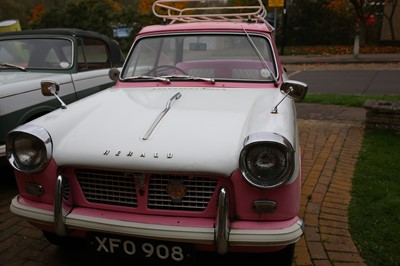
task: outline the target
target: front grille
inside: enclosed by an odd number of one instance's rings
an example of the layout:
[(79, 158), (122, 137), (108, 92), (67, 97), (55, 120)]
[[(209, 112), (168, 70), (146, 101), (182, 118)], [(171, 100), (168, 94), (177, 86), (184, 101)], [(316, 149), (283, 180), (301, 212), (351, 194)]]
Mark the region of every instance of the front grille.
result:
[(69, 178), (67, 177), (66, 176), (63, 180), (62, 188), (63, 190), (63, 195), (62, 195), (64, 200), (68, 201), (70, 197), (70, 192), (71, 188), (70, 187)]
[(123, 172), (108, 171), (76, 170), (76, 176), (84, 194), (86, 200), (92, 203), (96, 203), (128, 207), (137, 207), (137, 197), (134, 176)]
[[(86, 170), (79, 169), (75, 171), (76, 176), (87, 202), (108, 205), (128, 207), (134, 208), (138, 207), (136, 186), (140, 190), (147, 189), (147, 208), (154, 210), (167, 210), (200, 212), (206, 209), (216, 188), (218, 182), (216, 178), (193, 176), (185, 176), (161, 174), (149, 174), (145, 175), (149, 182), (144, 183), (143, 180), (138, 181), (134, 173), (128, 173), (112, 171)], [(176, 199), (170, 196), (167, 191), (172, 182), (185, 190), (184, 197)], [(134, 182), (143, 182), (139, 185)], [(147, 187), (142, 187), (145, 183)]]
[[(208, 205), (217, 184), (217, 180), (203, 177), (183, 176), (157, 175), (152, 175), (150, 179), (148, 198), (148, 208), (153, 209), (178, 210), (185, 211), (203, 211)], [(179, 201), (172, 200), (171, 196), (167, 192), (167, 186), (172, 181), (182, 184), (187, 190), (183, 198)]]

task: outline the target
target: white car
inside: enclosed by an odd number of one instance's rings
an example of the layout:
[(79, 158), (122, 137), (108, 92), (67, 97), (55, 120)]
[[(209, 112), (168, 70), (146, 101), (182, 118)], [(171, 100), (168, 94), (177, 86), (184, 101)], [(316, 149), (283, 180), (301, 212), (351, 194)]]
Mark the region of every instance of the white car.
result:
[(123, 66), (124, 57), (118, 43), (114, 40), (95, 32), (64, 28), (55, 29), (29, 30), (10, 32), (0, 34), (0, 158), (5, 158), (5, 139), (7, 132), (19, 125), (59, 108), (59, 102), (42, 96), (40, 90), (42, 80), (50, 80), (60, 84), (59, 96), (67, 104), (112, 86), (113, 82), (108, 78), (108, 72), (110, 68)]
[[(110, 77), (116, 80), (115, 86), (48, 114), (12, 130), (7, 137), (7, 157), (14, 168), (20, 194), (12, 200), (11, 211), (33, 223), (51, 243), (63, 246), (73, 239), (85, 240), (94, 252), (181, 263), (203, 253), (216, 253), (220, 259), (233, 254), (256, 253), (272, 257), (268, 261), (275, 265), (292, 265), (295, 244), (303, 235), (303, 222), (299, 215), (301, 188), (301, 158), (294, 100), (302, 100), (307, 93), (307, 84), (289, 80), (281, 64), (273, 36), (273, 28), (265, 21), (266, 12), (261, 0), (250, 6), (231, 7), (217, 6), (200, 6), (208, 1), (174, 1), (158, 0), (153, 6), (154, 14), (172, 23), (145, 27), (137, 36), (121, 71), (116, 69), (110, 70)], [(57, 95), (58, 86), (57, 82), (44, 82), (42, 88), (44, 95)]]

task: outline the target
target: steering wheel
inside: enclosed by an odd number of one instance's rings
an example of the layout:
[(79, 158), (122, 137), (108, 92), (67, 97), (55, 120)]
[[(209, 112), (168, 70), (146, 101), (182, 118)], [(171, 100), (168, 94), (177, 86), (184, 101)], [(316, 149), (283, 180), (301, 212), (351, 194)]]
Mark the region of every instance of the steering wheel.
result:
[(149, 74), (154, 73), (155, 76), (159, 76), (157, 74), (160, 72), (164, 72), (164, 71), (172, 69), (172, 70), (176, 70), (185, 75), (187, 75), (187, 73), (185, 71), (178, 67), (171, 65), (159, 65), (157, 66), (146, 73), (145, 75), (151, 75)]

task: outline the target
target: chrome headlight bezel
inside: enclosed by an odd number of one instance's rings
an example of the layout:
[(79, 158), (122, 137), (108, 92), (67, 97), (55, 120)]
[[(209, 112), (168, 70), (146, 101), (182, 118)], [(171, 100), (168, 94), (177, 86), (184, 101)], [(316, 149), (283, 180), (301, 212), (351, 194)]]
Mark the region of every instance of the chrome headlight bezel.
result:
[(44, 128), (34, 125), (26, 124), (18, 127), (8, 133), (6, 139), (6, 157), (13, 168), (24, 173), (35, 173), (44, 169), (49, 162), (52, 156), (52, 141), (50, 135)]
[(239, 163), (239, 168), (243, 177), (244, 177), (247, 182), (256, 187), (269, 189), (281, 186), (287, 183), (291, 178), (294, 172), (295, 156), (295, 152), (290, 142), (284, 137), (274, 133), (265, 132), (261, 133), (256, 133), (249, 136), (245, 139), (243, 148), (240, 154)]

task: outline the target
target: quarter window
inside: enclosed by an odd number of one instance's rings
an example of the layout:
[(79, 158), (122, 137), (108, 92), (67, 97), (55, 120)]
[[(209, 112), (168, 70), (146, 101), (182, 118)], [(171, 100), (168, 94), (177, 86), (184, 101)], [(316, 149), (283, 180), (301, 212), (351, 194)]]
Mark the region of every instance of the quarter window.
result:
[(110, 68), (111, 66), (111, 62), (109, 52), (106, 45), (103, 41), (95, 39), (85, 38), (80, 41), (78, 45), (78, 71), (84, 71), (97, 69)]

